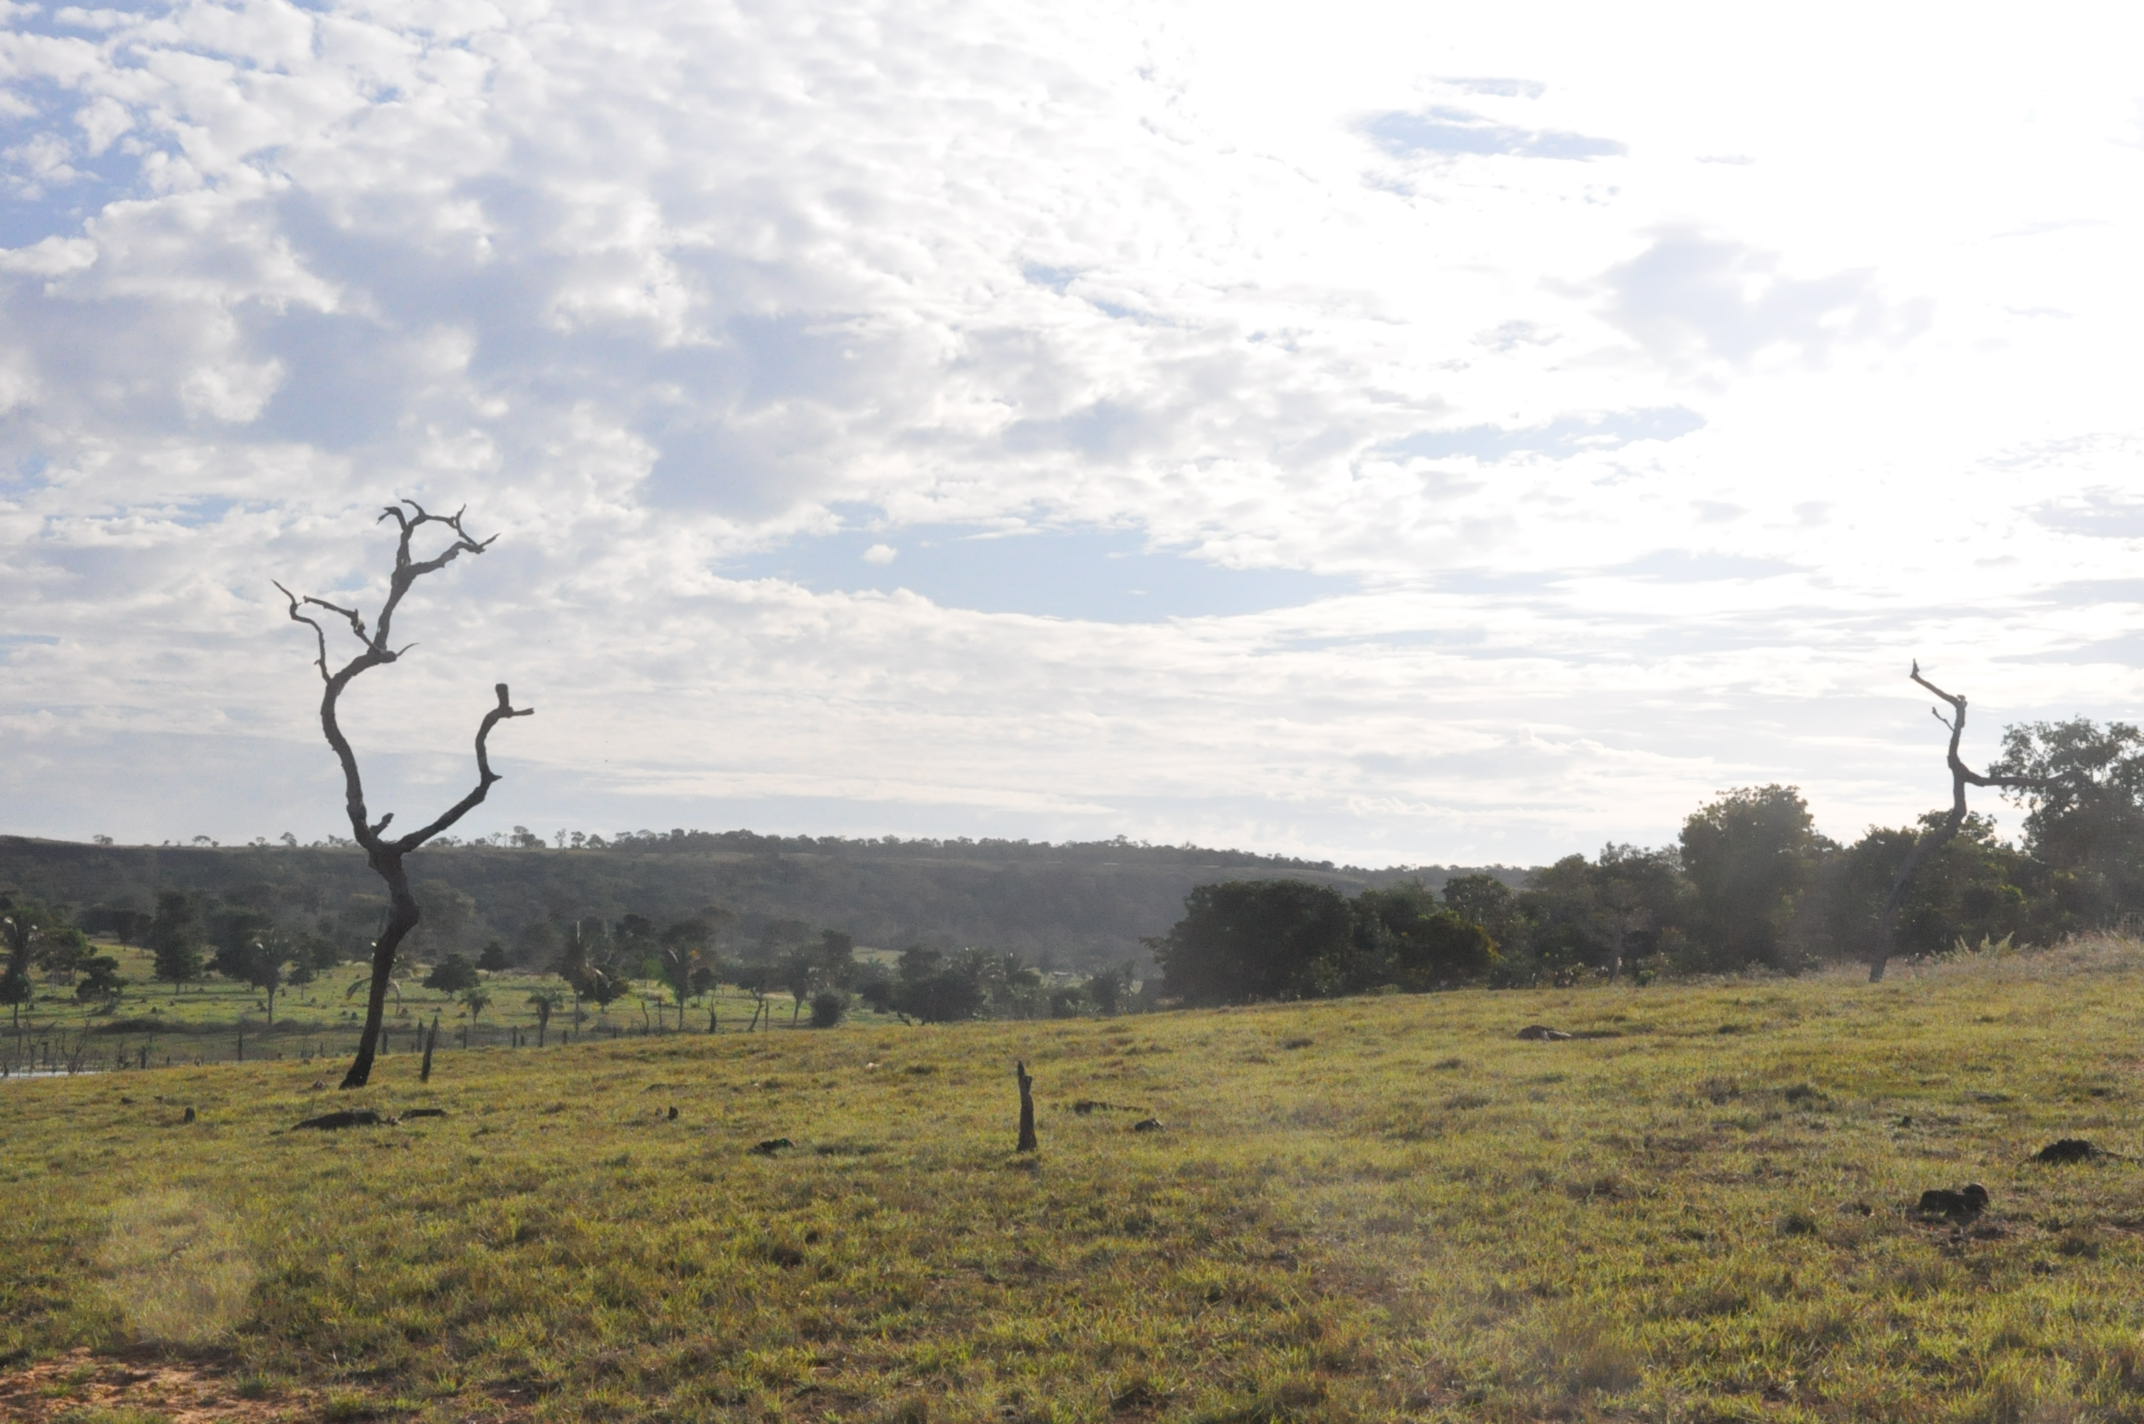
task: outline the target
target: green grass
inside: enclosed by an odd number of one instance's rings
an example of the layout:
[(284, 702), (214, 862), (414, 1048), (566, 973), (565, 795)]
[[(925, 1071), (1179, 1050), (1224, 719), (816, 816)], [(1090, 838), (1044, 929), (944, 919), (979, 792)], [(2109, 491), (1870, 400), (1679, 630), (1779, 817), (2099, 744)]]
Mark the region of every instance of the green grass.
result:
[[(2060, 1135), (2135, 1152), (2144, 948), (2111, 942), (1953, 964), (1870, 987), (1847, 975), (1703, 986), (1461, 993), (1075, 1022), (638, 1038), (533, 1052), (458, 1053), (422, 1088), (401, 1055), (361, 1094), (309, 1091), (314, 1069), (277, 1062), (2, 1085), (0, 1370), (85, 1347), (210, 1359), (263, 1394), (304, 1389), (336, 1418), (674, 1420), (1813, 1420), (2144, 1420), (2144, 1164), (2037, 1167), (2028, 1154)], [(1989, 1214), (1964, 1233), (1907, 1217), (1920, 1190), (1969, 1181), (1990, 1188)], [(285, 1130), (328, 1106), (445, 1107), (449, 1117), (331, 1134)], [(1042, 1153), (1015, 1156), (1014, 1057), (1036, 1074)], [(1578, 1032), (1566, 1043), (1514, 1041), (1535, 1020)], [(776, 1136), (797, 1147), (768, 1157), (746, 1149)], [(1083, 1098), (1140, 1110), (1074, 1113)], [(1166, 1131), (1129, 1130), (1148, 1111)]]
[[(272, 1025), (260, 990), (215, 976), (182, 988), (154, 980), (147, 952), (101, 942), (96, 951), (116, 957), (129, 985), (116, 1010), (76, 1003), (70, 987), (39, 977), (37, 1000), (21, 1019), (0, 1010), (0, 1062), (60, 1067), (81, 1047), (81, 1064), (89, 1070), (141, 1065), (205, 1064), (250, 1059), (348, 1058), (355, 1050), (364, 1004), (369, 967), (352, 962), (325, 972), (312, 984), (286, 987), (277, 997)], [(527, 999), (538, 990), (566, 993), (558, 976), (513, 972), (486, 973), (482, 980), (492, 1003), (472, 1019), (459, 997), (421, 987), (421, 972), (410, 973), (387, 1000), (387, 1051), (409, 1051), (436, 1013), (441, 1019), (440, 1050), (538, 1041), (538, 1015)], [(678, 1008), (664, 987), (646, 981), (603, 1010), (585, 1002), (581, 1025), (573, 1027), (571, 996), (552, 1016), (544, 1036), (547, 1044), (679, 1030)], [(742, 991), (726, 985), (712, 995), (691, 997), (683, 1019), (685, 1033), (705, 1033), (710, 1007), (724, 1030), (741, 1028), (752, 1019), (754, 1000)], [(787, 991), (776, 991), (766, 1000), (775, 1028), (790, 1028), (796, 1006)], [(858, 1001), (850, 1009), (859, 1022), (885, 1022)], [(808, 1005), (796, 1022), (808, 1024)]]

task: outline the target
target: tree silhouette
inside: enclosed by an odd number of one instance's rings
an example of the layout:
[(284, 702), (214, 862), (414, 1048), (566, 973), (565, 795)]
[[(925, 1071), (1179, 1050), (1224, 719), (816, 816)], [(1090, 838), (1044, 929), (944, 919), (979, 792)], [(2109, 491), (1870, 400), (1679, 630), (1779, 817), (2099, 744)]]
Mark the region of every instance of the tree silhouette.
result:
[[(314, 629), (318, 650), (316, 665), (325, 684), (320, 713), (323, 732), (344, 773), (347, 811), (353, 834), (371, 866), (387, 885), (391, 907), (385, 928), (374, 948), (366, 1017), (356, 1057), (339, 1085), (345, 1089), (366, 1086), (379, 1042), (386, 994), (400, 944), (420, 921), (420, 911), (409, 884), (403, 858), (449, 828), (482, 801), (499, 775), (490, 768), (486, 739), (498, 721), (534, 712), (511, 707), (507, 683), (496, 684), (497, 704), (484, 714), (474, 739), (477, 783), (462, 799), (421, 828), (390, 839), (384, 834), (394, 814), (370, 817), (356, 755), (338, 722), (338, 701), (355, 677), (374, 667), (395, 662), (409, 649), (390, 644), (391, 623), (403, 598), (418, 578), (443, 568), (464, 552), (480, 555), (493, 540), (474, 540), (462, 527), (463, 510), (451, 516), (434, 515), (407, 499), (385, 509), (378, 522), (394, 521), (400, 534), (387, 595), (370, 630), (361, 612), (276, 585), (289, 601), (289, 617)], [(320, 610), (345, 622), (362, 649), (337, 669), (330, 670), (325, 628), (308, 608)], [(452, 533), (452, 542), (428, 559), (413, 558), (412, 539), (426, 526), (435, 524)]]
[(1895, 872), (1884, 906), (1881, 937), (1871, 959), (1869, 983), (1881, 982), (1897, 942), (1899, 910), (1915, 874), (1931, 856), (1957, 835), (1967, 816), (1966, 786), (1973, 785), (2024, 790), (2042, 785), (2040, 778), (2003, 775), (1984, 775), (1970, 770), (1960, 758), (1960, 745), (1966, 721), (1967, 697), (1948, 693), (1923, 677), (1916, 658), (1911, 665), (1910, 679), (1950, 705), (1953, 713), (1949, 718), (1931, 707), (1931, 714), (1950, 730), (1946, 764), (1952, 775), (1953, 804), (1945, 819), (1922, 833)]

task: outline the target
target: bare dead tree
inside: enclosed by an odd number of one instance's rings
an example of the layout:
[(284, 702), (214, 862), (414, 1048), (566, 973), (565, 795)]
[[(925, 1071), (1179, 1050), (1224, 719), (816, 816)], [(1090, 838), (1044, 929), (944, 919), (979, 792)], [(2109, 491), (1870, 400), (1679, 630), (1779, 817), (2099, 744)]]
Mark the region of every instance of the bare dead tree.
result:
[[(373, 870), (387, 883), (390, 910), (373, 952), (367, 1011), (357, 1055), (339, 1086), (344, 1089), (366, 1086), (379, 1044), (385, 1003), (399, 946), (421, 918), (403, 866), (404, 857), (450, 827), (484, 799), (491, 785), (501, 778), (488, 763), (487, 738), (498, 721), (532, 714), (533, 708), (512, 708), (507, 683), (496, 684), (496, 705), (484, 714), (475, 736), (476, 786), (427, 825), (393, 838), (384, 835), (394, 813), (370, 817), (356, 756), (338, 721), (338, 700), (355, 677), (374, 667), (395, 662), (414, 645), (395, 648), (390, 642), (392, 620), (414, 581), (444, 567), (462, 553), (481, 554), (496, 539), (476, 540), (463, 529), (463, 510), (449, 516), (431, 514), (407, 499), (385, 509), (378, 522), (395, 521), (400, 534), (389, 590), (369, 631), (362, 613), (313, 596), (298, 596), (278, 582), (276, 586), (289, 601), (289, 617), (314, 629), (318, 651), (316, 663), (325, 684), (320, 713), (325, 738), (338, 757), (345, 779), (347, 812), (353, 834)], [(361, 649), (340, 667), (330, 670), (327, 633), (310, 608), (345, 622)], [(430, 559), (413, 557), (412, 540), (424, 526), (436, 524), (452, 534), (452, 542)]]
[(1921, 673), (1916, 659), (1912, 663), (1910, 679), (1950, 705), (1953, 714), (1948, 717), (1933, 707), (1930, 713), (1950, 730), (1947, 760), (1953, 783), (1953, 804), (1943, 823), (1922, 832), (1895, 873), (1885, 901), (1881, 937), (1871, 961), (1869, 983), (1882, 982), (1889, 959), (1896, 951), (1898, 914), (1909, 886), (1923, 864), (1959, 833), (1967, 814), (1967, 785), (2002, 788), (2028, 787), (2040, 784), (2036, 779), (1987, 776), (1969, 769), (1960, 758), (1960, 745), (1967, 715), (1967, 697), (1950, 694), (1926, 679)]

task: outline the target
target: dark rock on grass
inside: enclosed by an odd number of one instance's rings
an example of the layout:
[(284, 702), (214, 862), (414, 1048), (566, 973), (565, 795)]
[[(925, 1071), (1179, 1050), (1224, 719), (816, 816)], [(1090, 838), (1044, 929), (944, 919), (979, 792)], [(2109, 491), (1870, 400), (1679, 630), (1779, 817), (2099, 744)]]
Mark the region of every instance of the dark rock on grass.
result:
[(1540, 1024), (1531, 1024), (1519, 1030), (1515, 1036), (1517, 1039), (1531, 1041), (1558, 1041), (1567, 1040), (1573, 1037), (1570, 1033)]
[(763, 1140), (749, 1149), (751, 1154), (771, 1157), (781, 1150), (792, 1148), (796, 1146), (791, 1139), (784, 1137)]
[(1132, 1125), (1131, 1130), (1135, 1132), (1160, 1132), (1164, 1130), (1164, 1125), (1158, 1118), (1148, 1117)]
[(2049, 1165), (2062, 1165), (2111, 1159), (2118, 1159), (2121, 1155), (2103, 1149), (2086, 1139), (2064, 1138), (2048, 1144), (2032, 1156), (2031, 1161)]
[(394, 1122), (393, 1118), (370, 1109), (349, 1109), (327, 1113), (301, 1121), (294, 1125), (294, 1129), (338, 1130), (352, 1127), (390, 1125)]
[(1923, 1192), (1913, 1214), (1925, 1219), (1944, 1220), (1961, 1225), (1978, 1217), (1987, 1207), (1989, 1200), (1987, 1189), (1979, 1183), (1971, 1183), (1960, 1189), (1931, 1189)]

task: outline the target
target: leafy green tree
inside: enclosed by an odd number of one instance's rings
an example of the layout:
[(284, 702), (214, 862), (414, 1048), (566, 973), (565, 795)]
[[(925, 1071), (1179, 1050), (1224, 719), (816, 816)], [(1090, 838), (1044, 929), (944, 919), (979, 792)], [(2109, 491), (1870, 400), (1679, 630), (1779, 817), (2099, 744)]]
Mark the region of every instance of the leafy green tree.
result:
[(80, 978), (74, 989), (76, 1001), (84, 1003), (116, 1003), (129, 981), (119, 976), (117, 959), (110, 956), (94, 955), (84, 962)]
[(191, 897), (180, 891), (168, 890), (159, 893), (156, 911), (144, 939), (153, 956), (153, 976), (176, 986), (199, 981), (204, 971), (201, 929), (198, 908)]
[(2029, 779), (2037, 784), (2008, 790), (2005, 794), (2028, 808), (2023, 824), (2025, 849), (2034, 857), (2068, 877), (2066, 887), (2075, 910), (2088, 925), (2104, 925), (2144, 909), (2144, 731), (2123, 721), (2101, 725), (2081, 718), (2058, 722), (2027, 723), (2006, 728), (2003, 754), (1989, 769), (1991, 776)]
[(39, 932), (51, 918), (50, 912), (41, 904), (12, 892), (0, 892), (0, 952), (0, 1002), (10, 1006), (13, 1023), (19, 1027), (21, 1007), (33, 1001), (34, 991), (30, 975), (33, 953)]
[(1361, 989), (1388, 982), (1410, 992), (1446, 988), (1483, 978), (1497, 962), (1497, 946), (1486, 930), (1439, 903), (1435, 895), (1417, 882), (1363, 891), (1353, 904), (1360, 964), (1349, 987)]
[(1828, 845), (1818, 834), (1798, 788), (1776, 785), (1732, 790), (1687, 818), (1680, 838), (1681, 860), (1693, 891), (1695, 928), (1702, 941), (1703, 968), (1725, 971), (1792, 968), (1786, 933), (1800, 897), (1811, 886)]
[(477, 988), (481, 981), (478, 971), (471, 961), (459, 953), (451, 953), (434, 966), (422, 982), (425, 987), (452, 995), (460, 995)]
[(823, 989), (812, 995), (810, 1025), (817, 1029), (833, 1028), (840, 1024), (847, 1014), (850, 1000), (848, 994), (834, 989)]
[(1460, 917), (1481, 926), (1500, 947), (1516, 948), (1523, 937), (1524, 917), (1519, 907), (1516, 893), (1508, 883), (1491, 875), (1476, 872), (1453, 877), (1445, 882), (1440, 894), (1445, 906)]
[(504, 944), (493, 938), (483, 946), (476, 962), (476, 967), (480, 970), (491, 972), (502, 972), (510, 967)]
[(917, 945), (901, 952), (893, 1002), (895, 1011), (925, 1022), (949, 1022), (971, 1019), (979, 1015), (989, 999), (978, 973), (978, 966), (972, 958), (952, 960), (939, 951)]
[(460, 1000), (469, 1013), (473, 1027), (483, 1010), (493, 1002), (491, 994), (480, 985), (468, 988), (460, 994)]
[(285, 978), (284, 967), (292, 957), (291, 951), (268, 917), (244, 912), (248, 917), (241, 922), (243, 933), (234, 937), (224, 937), (233, 916), (219, 917), (219, 936), (222, 940), (210, 965), (212, 971), (257, 988), (266, 995), (268, 1022), (273, 1025), (276, 998)]
[(1278, 879), (1226, 882), (1195, 887), (1186, 898), (1184, 915), (1164, 936), (1148, 941), (1162, 970), (1164, 992), (1192, 1005), (1315, 997), (1330, 993), (1345, 981), (1351, 954), (1352, 918), (1347, 900), (1330, 887), (1301, 881)]
[(1907, 888), (1897, 914), (1894, 940), (1887, 940), (1883, 913), (1897, 869), (1921, 838), (1939, 827), (1945, 813), (1929, 812), (1917, 828), (1873, 828), (1839, 855), (1835, 889), (1827, 909), (1833, 937), (1843, 951), (1870, 960), (1892, 948), (1909, 955), (1932, 956), (1960, 946), (2012, 939), (2045, 940), (2064, 918), (2057, 893), (2033, 896), (2025, 885), (2037, 881), (2054, 891), (2045, 870), (1997, 837), (1992, 820), (1969, 813), (1956, 834), (1925, 860)]
[(1612, 842), (1604, 846), (1593, 867), (1596, 911), (1609, 943), (1609, 956), (1604, 967), (1611, 982), (1621, 977), (1629, 959), (1659, 947), (1661, 937), (1685, 917), (1690, 885), (1682, 872), (1679, 853), (1675, 847), (1647, 849)]

